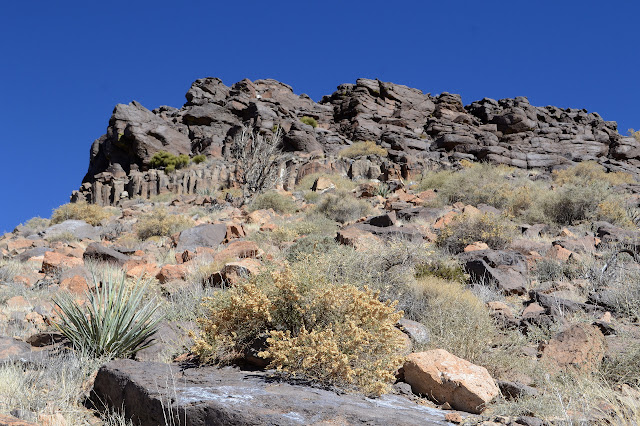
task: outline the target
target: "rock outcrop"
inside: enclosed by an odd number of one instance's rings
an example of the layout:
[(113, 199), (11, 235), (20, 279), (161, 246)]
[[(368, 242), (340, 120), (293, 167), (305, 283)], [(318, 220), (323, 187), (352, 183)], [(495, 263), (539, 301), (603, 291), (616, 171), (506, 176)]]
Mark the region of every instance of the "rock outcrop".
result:
[[(598, 161), (610, 170), (623, 170), (638, 175), (640, 163), (640, 143), (633, 138), (618, 135), (616, 123), (584, 110), (532, 106), (526, 98), (495, 100), (486, 98), (464, 106), (459, 95), (445, 93), (435, 96), (405, 86), (368, 79), (358, 79), (356, 83), (340, 85), (334, 93), (317, 103), (305, 95), (296, 95), (290, 86), (271, 79), (251, 81), (245, 79), (227, 88), (218, 78), (204, 78), (194, 82), (186, 95), (187, 101), (181, 109), (164, 106), (150, 111), (135, 101), (128, 105), (119, 104), (115, 108), (106, 133), (92, 144), (88, 171), (79, 190), (73, 193), (72, 200), (83, 200), (100, 204), (117, 204), (120, 200), (139, 196), (145, 198), (163, 193), (192, 194), (204, 189), (234, 185), (236, 167), (229, 159), (229, 145), (242, 125), (252, 125), (260, 132), (269, 133), (279, 128), (283, 131), (282, 150), (296, 154), (282, 159), (280, 187), (290, 188), (304, 175), (319, 171), (339, 172), (354, 179), (361, 177), (385, 180), (399, 176), (406, 177), (417, 174), (427, 166), (450, 166), (460, 160), (487, 161), (523, 168), (556, 169), (587, 160)], [(170, 175), (150, 168), (150, 158), (160, 150), (175, 154), (205, 154), (209, 159), (206, 165), (176, 171)], [(388, 157), (368, 156), (352, 159), (338, 158), (338, 152), (353, 143), (366, 140), (373, 141), (387, 150)], [(302, 117), (314, 118), (317, 128), (301, 122)]]
[(279, 382), (263, 372), (248, 372), (230, 368), (204, 367), (184, 370), (175, 365), (147, 362), (143, 363), (124, 359), (110, 362), (101, 368), (95, 380), (92, 397), (98, 406), (104, 404), (115, 409), (124, 408), (126, 417), (131, 419), (136, 424), (145, 425), (172, 424), (177, 423), (189, 425), (247, 425), (270, 424), (284, 425), (345, 424), (381, 424), (410, 425), (421, 424), (446, 425), (445, 412), (414, 403), (400, 396), (385, 395), (376, 400), (357, 395), (342, 395), (326, 390)]

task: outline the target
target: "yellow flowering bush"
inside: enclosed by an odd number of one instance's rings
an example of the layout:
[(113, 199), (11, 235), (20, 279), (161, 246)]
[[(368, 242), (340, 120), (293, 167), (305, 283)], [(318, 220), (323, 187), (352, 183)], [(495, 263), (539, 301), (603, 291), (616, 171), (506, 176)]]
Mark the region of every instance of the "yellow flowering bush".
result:
[(402, 361), (401, 353), (405, 343), (401, 332), (394, 326), (403, 314), (395, 309), (397, 302), (382, 302), (378, 300), (378, 294), (368, 289), (362, 290), (350, 285), (331, 285), (319, 277), (312, 277), (287, 268), (266, 276), (259, 276), (244, 284), (218, 293), (215, 297), (204, 300), (208, 314), (199, 320), (201, 335), (196, 341), (193, 350), (204, 362), (223, 363), (240, 358), (257, 339), (266, 339), (266, 345), (258, 355), (270, 362), (269, 367), (284, 375), (302, 377), (325, 386), (336, 386), (378, 395), (386, 391)]

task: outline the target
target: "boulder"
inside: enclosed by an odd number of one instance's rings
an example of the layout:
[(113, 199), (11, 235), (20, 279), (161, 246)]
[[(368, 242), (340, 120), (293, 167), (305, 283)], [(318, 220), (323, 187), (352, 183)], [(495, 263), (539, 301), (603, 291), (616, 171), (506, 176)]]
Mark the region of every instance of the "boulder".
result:
[(500, 394), (500, 390), (486, 369), (459, 358), (442, 349), (437, 349), (428, 351), (410, 354), (403, 365), (405, 381), (410, 384), (414, 393), (424, 395), (434, 399), (441, 404), (447, 403), (455, 409), (472, 413), (479, 413), (483, 411), (486, 405)]
[(572, 370), (583, 372), (592, 372), (597, 369), (605, 354), (607, 345), (603, 334), (597, 327), (587, 324), (575, 324), (566, 330), (556, 335), (544, 348), (542, 352), (541, 362), (546, 363), (552, 371)]
[(122, 266), (130, 260), (129, 256), (121, 253), (112, 248), (99, 243), (94, 242), (89, 244), (84, 252), (83, 257), (85, 260), (89, 259), (98, 261), (111, 263), (120, 266)]
[(194, 250), (198, 247), (207, 247), (216, 248), (225, 240), (227, 233), (227, 226), (224, 224), (202, 224), (189, 229), (185, 230), (180, 233), (176, 243), (176, 251)]
[(430, 334), (428, 330), (424, 325), (420, 323), (406, 318), (403, 318), (398, 321), (397, 327), (404, 333), (411, 338), (411, 340), (417, 344), (422, 345), (428, 344), (430, 340)]
[(51, 238), (61, 234), (69, 233), (75, 238), (79, 240), (85, 239), (100, 240), (101, 227), (95, 227), (81, 220), (67, 220), (63, 222), (49, 227), (39, 234), (44, 238)]
[(175, 365), (122, 359), (109, 362), (100, 368), (94, 382), (90, 400), (99, 408), (124, 409), (124, 416), (135, 424), (143, 426), (156, 426), (160, 424), (184, 424), (196, 426), (270, 425), (343, 424), (391, 424), (401, 426), (421, 424), (447, 425), (444, 411), (418, 404), (398, 395), (384, 395), (376, 399), (354, 394), (339, 394), (328, 390), (274, 381), (269, 372), (253, 371), (241, 371), (232, 367), (219, 368), (215, 367), (185, 368)]
[(186, 279), (187, 273), (187, 267), (183, 264), (174, 265), (168, 264), (162, 267), (159, 272), (155, 276), (161, 284), (173, 281), (182, 280)]
[(16, 339), (12, 337), (0, 336), (0, 364), (20, 358), (26, 356), (31, 353), (31, 346), (29, 343)]
[(84, 264), (83, 260), (75, 257), (66, 256), (62, 254), (56, 252), (50, 251), (52, 252), (45, 252), (41, 272), (46, 274), (51, 273), (65, 269), (73, 268), (79, 266), (83, 266)]
[(494, 282), (505, 295), (515, 294), (521, 295), (526, 293), (528, 286), (528, 280), (526, 263), (523, 256), (520, 253), (508, 251), (480, 250), (474, 250), (463, 253), (459, 256), (466, 272), (470, 274), (472, 278), (480, 282)]

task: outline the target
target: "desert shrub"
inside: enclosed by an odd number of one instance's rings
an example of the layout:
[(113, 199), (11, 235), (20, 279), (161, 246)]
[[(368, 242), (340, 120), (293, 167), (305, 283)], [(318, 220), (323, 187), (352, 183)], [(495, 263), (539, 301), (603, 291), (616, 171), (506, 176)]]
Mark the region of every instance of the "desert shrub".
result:
[(386, 149), (378, 145), (372, 141), (363, 141), (361, 142), (355, 142), (349, 146), (339, 151), (339, 157), (350, 158), (357, 158), (362, 156), (375, 155), (383, 157), (387, 157), (388, 153)]
[(282, 134), (282, 129), (278, 126), (275, 132), (268, 136), (251, 127), (243, 127), (235, 136), (228, 150), (229, 159), (235, 164), (235, 178), (241, 187), (243, 199), (247, 200), (253, 195), (275, 187), (280, 178), (280, 164), (284, 154), (280, 149)]
[(640, 386), (640, 343), (637, 342), (626, 345), (622, 351), (614, 355), (607, 355), (600, 366), (600, 371), (606, 381), (613, 384), (624, 384)]
[(315, 118), (307, 116), (304, 116), (300, 118), (300, 122), (311, 126), (315, 129), (318, 125), (317, 121)]
[(246, 283), (218, 293), (205, 301), (208, 312), (207, 316), (198, 320), (202, 335), (197, 339), (193, 350), (205, 362), (228, 362), (242, 355), (258, 339), (266, 339), (266, 348), (258, 355), (270, 361), (269, 367), (291, 376), (299, 376), (326, 386), (337, 386), (377, 394), (383, 393), (394, 380), (394, 372), (401, 362), (399, 355), (402, 345), (401, 333), (394, 326), (403, 313), (395, 311), (395, 303), (378, 301), (376, 294), (369, 290), (361, 290), (349, 285), (332, 285), (320, 277), (286, 270), (255, 278)]
[(259, 243), (275, 243), (279, 245), (284, 243), (293, 241), (301, 237), (305, 237), (335, 236), (338, 226), (336, 222), (321, 215), (313, 212), (295, 220), (279, 221), (275, 230), (268, 232), (260, 232), (251, 237)]
[(206, 156), (202, 154), (200, 154), (195, 156), (191, 159), (195, 164), (199, 164), (205, 161), (206, 161)]
[(30, 219), (23, 225), (26, 227), (30, 229), (37, 230), (43, 229), (49, 226), (50, 224), (50, 220), (45, 218), (38, 217), (34, 217)]
[(159, 151), (153, 155), (148, 165), (152, 168), (159, 168), (164, 167), (166, 172), (172, 172), (176, 170), (184, 167), (188, 165), (190, 161), (189, 157), (185, 154), (181, 154), (177, 156), (165, 151)]
[(539, 183), (532, 182), (524, 176), (524, 172), (501, 165), (494, 165), (486, 163), (468, 163), (460, 170), (455, 172), (450, 170), (432, 171), (424, 174), (418, 186), (418, 190), (437, 189), (438, 193), (438, 201), (442, 204), (451, 204), (459, 202), (476, 206), (481, 203), (504, 209), (507, 213), (515, 216), (520, 214), (535, 204), (544, 191)]
[(605, 182), (613, 186), (628, 183), (634, 183), (635, 180), (631, 174), (623, 172), (606, 172), (604, 167), (593, 161), (586, 161), (566, 169), (553, 172), (553, 180), (560, 185), (571, 184), (579, 186), (587, 186), (601, 182)]
[(323, 253), (332, 248), (336, 245), (335, 239), (331, 236), (310, 235), (299, 239), (287, 249), (286, 257), (289, 262), (294, 262), (305, 256), (319, 253)]
[(298, 209), (294, 201), (290, 196), (274, 191), (270, 191), (256, 196), (251, 203), (248, 208), (249, 211), (253, 211), (261, 209), (272, 209), (276, 212), (282, 214), (293, 213)]
[(478, 362), (483, 356), (497, 332), (493, 323), (482, 301), (460, 283), (446, 280), (431, 276), (420, 277), (412, 287), (414, 298), (412, 310), (412, 317), (426, 326), (431, 335), (430, 345), (447, 350), (455, 355), (473, 362)]
[(596, 209), (596, 216), (598, 220), (602, 220), (625, 227), (630, 228), (637, 226), (634, 220), (637, 220), (632, 209), (624, 205), (627, 203), (621, 196), (611, 195), (601, 202), (598, 205)]
[(354, 189), (357, 185), (357, 183), (344, 176), (337, 174), (313, 173), (306, 176), (299, 181), (296, 185), (296, 190), (301, 191), (311, 190), (312, 187), (317, 178), (322, 177), (326, 178), (332, 182), (337, 190), (341, 190), (350, 191)]
[(71, 342), (78, 351), (92, 357), (105, 357), (109, 358), (126, 357), (153, 344), (152, 337), (155, 333), (161, 317), (155, 315), (158, 306), (154, 301), (142, 302), (147, 287), (139, 282), (131, 287), (126, 285), (125, 277), (123, 273), (118, 277), (112, 276), (102, 282), (96, 291), (87, 293), (88, 301), (82, 306), (68, 293), (59, 293), (53, 300), (60, 312), (60, 319), (56, 326)]
[(191, 219), (181, 215), (175, 215), (169, 214), (164, 208), (158, 208), (152, 212), (141, 217), (136, 224), (136, 231), (138, 238), (144, 240), (154, 236), (169, 236), (175, 233), (191, 227), (195, 224)]
[(335, 221), (343, 223), (355, 220), (367, 215), (371, 208), (369, 204), (364, 200), (356, 199), (351, 193), (344, 191), (338, 191), (330, 193), (326, 193), (316, 206), (315, 211)]
[(548, 193), (542, 200), (540, 206), (545, 216), (549, 220), (561, 225), (570, 225), (582, 221), (597, 218), (598, 206), (606, 200), (610, 195), (610, 188), (608, 184), (601, 182), (599, 183), (593, 183), (586, 186), (577, 186), (573, 184), (567, 184)]
[[(81, 356), (72, 352), (64, 351), (60, 354), (50, 355), (44, 352), (25, 363), (19, 362), (5, 362), (0, 365), (0, 413), (7, 414), (14, 410), (18, 410), (22, 413), (17, 423), (32, 424), (89, 424), (95, 420), (92, 412), (83, 408), (82, 404), (86, 397), (87, 385), (104, 360), (97, 360)], [(55, 421), (55, 417), (51, 418), (41, 417), (56, 413), (63, 416), (64, 422)]]
[(567, 262), (563, 262), (558, 260), (544, 258), (537, 261), (532, 272), (539, 282), (544, 282), (555, 281), (570, 277), (571, 273), (570, 266)]
[(60, 232), (62, 233), (57, 233), (53, 235), (49, 236), (48, 235), (45, 239), (50, 243), (59, 242), (67, 243), (75, 241), (77, 241), (77, 238), (70, 232)]
[(51, 225), (61, 223), (67, 220), (82, 220), (94, 226), (99, 225), (101, 221), (111, 216), (108, 210), (96, 204), (88, 204), (85, 202), (77, 202), (63, 205), (54, 210), (50, 221)]
[(463, 251), (466, 246), (474, 242), (479, 241), (485, 242), (491, 249), (501, 249), (506, 247), (511, 241), (515, 234), (515, 229), (514, 225), (503, 217), (488, 213), (482, 214), (470, 214), (464, 213), (455, 217), (452, 222), (441, 230), (436, 241), (436, 245), (453, 253), (459, 253)]
[(415, 270), (416, 279), (430, 276), (453, 282), (466, 283), (468, 279), (468, 277), (463, 268), (457, 260), (453, 258), (449, 258), (433, 256), (429, 256), (427, 262), (416, 265)]

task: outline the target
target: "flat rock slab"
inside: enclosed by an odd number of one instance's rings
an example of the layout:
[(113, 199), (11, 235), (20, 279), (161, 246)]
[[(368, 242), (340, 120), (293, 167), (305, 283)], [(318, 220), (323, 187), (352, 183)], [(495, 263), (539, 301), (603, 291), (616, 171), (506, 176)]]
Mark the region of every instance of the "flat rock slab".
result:
[(101, 401), (116, 409), (124, 408), (126, 417), (132, 419), (135, 424), (155, 426), (169, 422), (167, 416), (173, 417), (173, 423), (187, 426), (204, 425), (372, 425), (447, 425), (444, 411), (420, 405), (398, 395), (387, 395), (374, 399), (367, 398), (361, 395), (339, 395), (330, 391), (281, 382), (270, 378), (268, 373), (242, 371), (229, 367), (225, 368), (207, 367), (182, 370), (176, 365), (128, 360), (115, 360), (101, 367), (95, 380), (92, 398), (102, 408)]

